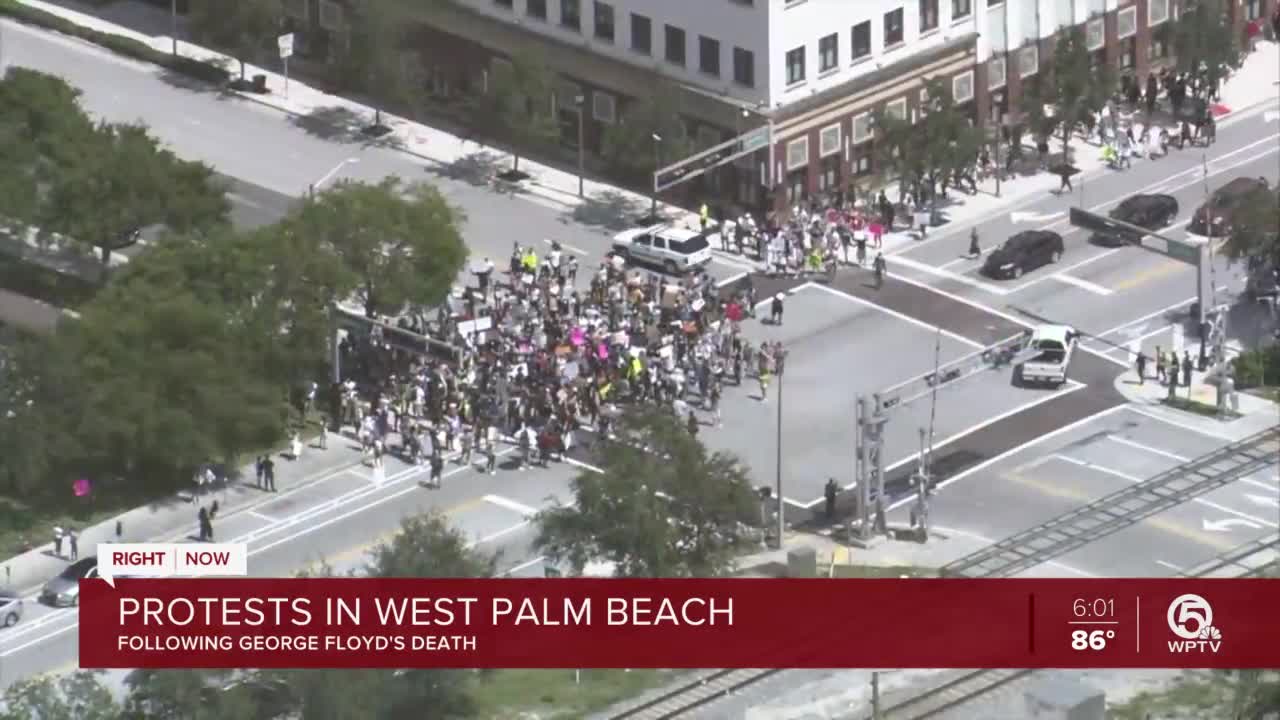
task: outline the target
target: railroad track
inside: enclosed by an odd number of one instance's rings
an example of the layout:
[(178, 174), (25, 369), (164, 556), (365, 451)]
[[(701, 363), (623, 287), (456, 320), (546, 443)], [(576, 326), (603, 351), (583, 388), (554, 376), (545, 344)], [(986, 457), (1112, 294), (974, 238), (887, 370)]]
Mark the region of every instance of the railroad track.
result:
[(970, 701), (1032, 674), (1034, 670), (1018, 669), (1014, 670), (979, 670), (968, 672), (920, 694), (882, 709), (879, 720), (924, 720), (935, 717), (944, 712), (958, 707)]
[(738, 669), (716, 671), (635, 707), (610, 716), (610, 720), (664, 720), (680, 717), (706, 704), (727, 696), (779, 673), (781, 669)]

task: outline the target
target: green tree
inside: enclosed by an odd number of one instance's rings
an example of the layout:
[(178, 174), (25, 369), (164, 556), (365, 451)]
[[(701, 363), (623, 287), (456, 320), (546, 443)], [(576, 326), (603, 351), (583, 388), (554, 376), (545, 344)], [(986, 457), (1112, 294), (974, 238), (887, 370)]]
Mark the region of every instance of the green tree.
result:
[(1242, 198), (1238, 207), (1232, 215), (1232, 224), (1223, 252), (1233, 261), (1247, 261), (1252, 267), (1270, 264), (1274, 267), (1280, 267), (1280, 190), (1257, 188)]
[(917, 183), (925, 183), (931, 186), (959, 171), (973, 167), (983, 140), (981, 129), (974, 127), (964, 109), (954, 101), (949, 84), (939, 79), (926, 81), (921, 104), (913, 122), (907, 117), (881, 110), (874, 116), (876, 139), (874, 148), (879, 166), (891, 169), (903, 189)]
[(1225, 0), (1197, 0), (1193, 3), (1188, 3), (1174, 24), (1172, 32), (1172, 48), (1178, 72), (1187, 74), (1195, 81), (1191, 83), (1193, 97), (1202, 99), (1225, 78), (1228, 70), (1239, 66), (1239, 43), (1229, 17)]
[(149, 720), (161, 718), (168, 720), (240, 720), (244, 718), (274, 718), (280, 715), (266, 713), (266, 706), (245, 684), (242, 672), (229, 670), (144, 670), (131, 671), (125, 682), (128, 693), (120, 720)]
[(396, 315), (406, 306), (433, 306), (445, 298), (468, 255), (458, 227), (463, 219), (435, 188), (422, 184), (405, 187), (393, 177), (376, 184), (341, 182), (306, 203), (291, 222), (294, 234), (336, 258), (347, 276), (335, 296), (341, 298), (355, 292), (367, 312)]
[(40, 212), (40, 227), (47, 237), (54, 232), (97, 250), (104, 267), (109, 266), (111, 253), (134, 242), (136, 232), (160, 223), (175, 231), (190, 231), (224, 222), (230, 213), (224, 190), (214, 179), (213, 170), (201, 164), (181, 160), (158, 144), (144, 127), (131, 125), (101, 125), (82, 147), (79, 158), (55, 169)]
[(402, 105), (410, 99), (411, 87), (401, 68), (401, 50), (404, 44), (405, 22), (395, 14), (389, 3), (366, 2), (352, 16), (349, 46), (341, 54), (336, 68), (338, 82), (345, 88), (369, 97), (374, 105), (373, 124), (365, 129), (366, 134), (381, 136), (391, 131), (382, 121), (382, 107)]
[(629, 577), (711, 577), (731, 571), (735, 557), (745, 541), (740, 527), (759, 518), (759, 501), (750, 484), (747, 472), (737, 459), (721, 453), (710, 453), (675, 417), (658, 409), (623, 417), (618, 426), (619, 441), (607, 443), (598, 461), (601, 472), (583, 471), (572, 481), (573, 505), (557, 504), (537, 515), (535, 547), (555, 563), (565, 563), (577, 574), (592, 561), (612, 562), (617, 575)]
[[(1034, 106), (1030, 113), (1039, 120), (1037, 130), (1047, 138), (1060, 131), (1063, 145), (1063, 163), (1071, 164), (1070, 139), (1076, 127), (1090, 116), (1104, 107), (1115, 84), (1111, 67), (1107, 64), (1093, 65), (1085, 34), (1080, 25), (1058, 33), (1049, 70), (1046, 93), (1032, 93)], [(1044, 113), (1044, 104), (1052, 108), (1051, 116)]]
[(553, 112), (551, 100), (555, 83), (555, 73), (538, 57), (531, 53), (515, 54), (508, 63), (495, 63), (488, 92), (473, 99), (472, 114), (479, 125), (496, 127), (512, 145), (513, 163), (511, 173), (518, 175), (522, 149), (545, 144), (559, 138), (560, 130), (558, 119)]
[(46, 675), (14, 684), (5, 690), (0, 715), (0, 720), (119, 720), (120, 710), (109, 689), (102, 684), (98, 673), (89, 671), (77, 671), (58, 677)]
[(188, 17), (189, 29), (194, 40), (226, 51), (240, 63), (240, 84), (245, 83), (246, 63), (254, 61), (267, 45), (280, 31), (282, 10), (279, 0), (191, 0)]
[[(692, 155), (697, 145), (689, 137), (682, 115), (683, 107), (679, 89), (667, 81), (659, 81), (653, 93), (645, 98), (632, 101), (622, 110), (616, 122), (606, 126), (602, 138), (602, 155), (613, 170), (638, 179), (647, 177), (658, 168)], [(662, 139), (655, 142), (653, 135)]]
[(94, 126), (79, 104), (80, 92), (58, 77), (20, 67), (9, 67), (0, 83), (0, 162), (6, 170), (0, 180), (0, 214), (10, 222), (26, 223), (37, 220), (38, 189), (55, 169), (78, 160), (80, 151), (93, 132)]
[(447, 517), (438, 513), (408, 518), (403, 521), (399, 533), (389, 542), (382, 543), (371, 551), (365, 571), (368, 576), (387, 578), (475, 578), (492, 576), (495, 571), (495, 558), (484, 555), (472, 549), (468, 540), (462, 533), (448, 525)]

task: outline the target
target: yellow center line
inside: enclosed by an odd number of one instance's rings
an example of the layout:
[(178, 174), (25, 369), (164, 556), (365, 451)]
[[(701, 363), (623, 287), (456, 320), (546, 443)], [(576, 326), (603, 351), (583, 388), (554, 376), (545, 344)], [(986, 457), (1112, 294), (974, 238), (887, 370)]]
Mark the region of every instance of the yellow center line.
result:
[(1158, 264), (1140, 272), (1114, 285), (1114, 289), (1123, 291), (1135, 288), (1152, 281), (1164, 278), (1192, 267), (1185, 263), (1175, 260), (1163, 260)]
[[(401, 529), (398, 524), (396, 527), (379, 535), (374, 539), (361, 544), (344, 549), (314, 561), (305, 568), (305, 572), (315, 572), (327, 564), (331, 566), (342, 564), (360, 558), (381, 545), (389, 543), (400, 534)], [(437, 511), (446, 516), (454, 516), (485, 505), (487, 501), (482, 497), (475, 497)]]

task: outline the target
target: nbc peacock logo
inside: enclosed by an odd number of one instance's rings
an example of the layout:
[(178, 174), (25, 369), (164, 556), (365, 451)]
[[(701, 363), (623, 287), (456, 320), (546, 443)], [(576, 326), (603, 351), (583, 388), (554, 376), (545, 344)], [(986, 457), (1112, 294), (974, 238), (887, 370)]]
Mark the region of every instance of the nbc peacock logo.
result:
[(1172, 601), (1167, 612), (1167, 622), (1170, 630), (1178, 639), (1168, 641), (1169, 651), (1181, 653), (1217, 653), (1221, 646), (1222, 634), (1218, 628), (1213, 625), (1214, 615), (1211, 605), (1201, 596), (1194, 594), (1183, 594)]

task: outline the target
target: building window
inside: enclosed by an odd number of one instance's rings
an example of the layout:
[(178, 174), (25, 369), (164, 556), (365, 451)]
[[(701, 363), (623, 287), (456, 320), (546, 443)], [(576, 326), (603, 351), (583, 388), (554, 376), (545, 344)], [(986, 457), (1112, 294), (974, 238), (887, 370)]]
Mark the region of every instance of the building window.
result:
[(786, 52), (787, 85), (794, 85), (805, 81), (805, 47), (802, 46)]
[(820, 57), (820, 72), (824, 72), (835, 68), (838, 64), (838, 34), (834, 33), (820, 39), (819, 45)]
[(1148, 0), (1148, 26), (1155, 26), (1167, 21), (1169, 17), (1169, 0)]
[(958, 104), (967, 102), (973, 99), (974, 95), (974, 72), (970, 70), (954, 77), (952, 81), (952, 94), (954, 102)]
[(886, 48), (897, 45), (903, 42), (904, 36), (903, 9), (899, 8), (884, 14), (884, 44)]
[(597, 39), (611, 43), (615, 42), (615, 32), (614, 9), (612, 5), (597, 0), (594, 4), (594, 34)]
[(852, 123), (852, 142), (856, 144), (866, 142), (872, 139), (873, 134), (872, 129), (872, 116), (870, 112), (865, 112), (854, 117)]
[[(289, 17), (304, 21), (309, 20), (309, 12), (310, 2), (307, 0), (284, 0), (282, 3), (282, 9), (285, 15)], [(510, 7), (510, 0), (506, 0), (507, 7)], [(503, 3), (499, 0), (499, 4)]]
[(1038, 73), (1038, 46), (1034, 44), (1025, 47), (1017, 52), (1019, 77), (1024, 78)]
[(900, 98), (886, 104), (884, 113), (888, 116), (903, 120), (907, 119), (907, 102), (905, 98)]
[(646, 55), (650, 55), (652, 51), (651, 22), (648, 17), (634, 13), (632, 13), (630, 19), (631, 47), (633, 51)]
[(786, 157), (786, 167), (789, 172), (807, 166), (809, 159), (809, 138), (806, 136), (792, 141), (787, 144)]
[(857, 177), (864, 177), (872, 174), (872, 167), (871, 156), (868, 154), (860, 154), (855, 159), (852, 170), (853, 174)]
[(1137, 30), (1137, 6), (1131, 6), (1121, 10), (1117, 13), (1117, 38), (1122, 39), (1130, 37), (1136, 34)]
[(1243, 0), (1243, 4), (1245, 9), (1245, 21), (1253, 21), (1260, 18), (1263, 10), (1261, 0)]
[(990, 58), (987, 65), (988, 83), (988, 90), (993, 90), (1004, 87), (1007, 81), (1007, 59), (1004, 55)]
[(526, 15), (536, 19), (545, 21), (547, 18), (547, 4), (546, 0), (526, 0)]
[(1105, 44), (1105, 31), (1104, 18), (1099, 17), (1087, 22), (1085, 29), (1086, 50), (1093, 51), (1099, 49)]
[(819, 134), (820, 157), (826, 157), (838, 153), (841, 149), (842, 128), (840, 124), (835, 124), (822, 129)]
[(870, 55), (871, 51), (871, 25), (870, 21), (864, 21), (852, 27), (851, 35), (852, 57), (855, 61), (859, 59)]
[(670, 25), (665, 25), (665, 57), (668, 63), (683, 67), (686, 63), (686, 32), (681, 28)]
[(581, 0), (560, 0), (560, 23), (562, 27), (572, 30), (575, 32), (581, 32)]
[(1136, 37), (1130, 37), (1120, 42), (1120, 67), (1124, 69), (1131, 69), (1135, 67), (1136, 63)]
[(938, 9), (938, 0), (919, 0), (920, 33), (925, 33), (937, 28), (939, 24)]
[(718, 40), (704, 36), (699, 36), (699, 68), (701, 72), (714, 77), (719, 77), (721, 72), (720, 55), (720, 44)]
[(956, 21), (970, 16), (972, 12), (972, 0), (952, 0), (952, 20)]
[(734, 72), (734, 82), (745, 87), (754, 87), (754, 52), (739, 47), (735, 47), (733, 52)]
[(1148, 46), (1148, 60), (1166, 60), (1169, 56), (1169, 44), (1165, 33), (1158, 30), (1152, 34), (1151, 40)]
[(599, 122), (611, 124), (616, 122), (616, 99), (613, 95), (599, 91), (592, 92), (592, 117)]
[(322, 0), (319, 5), (319, 24), (323, 29), (331, 31), (342, 31), (344, 23), (344, 17), (343, 6), (328, 0)]

